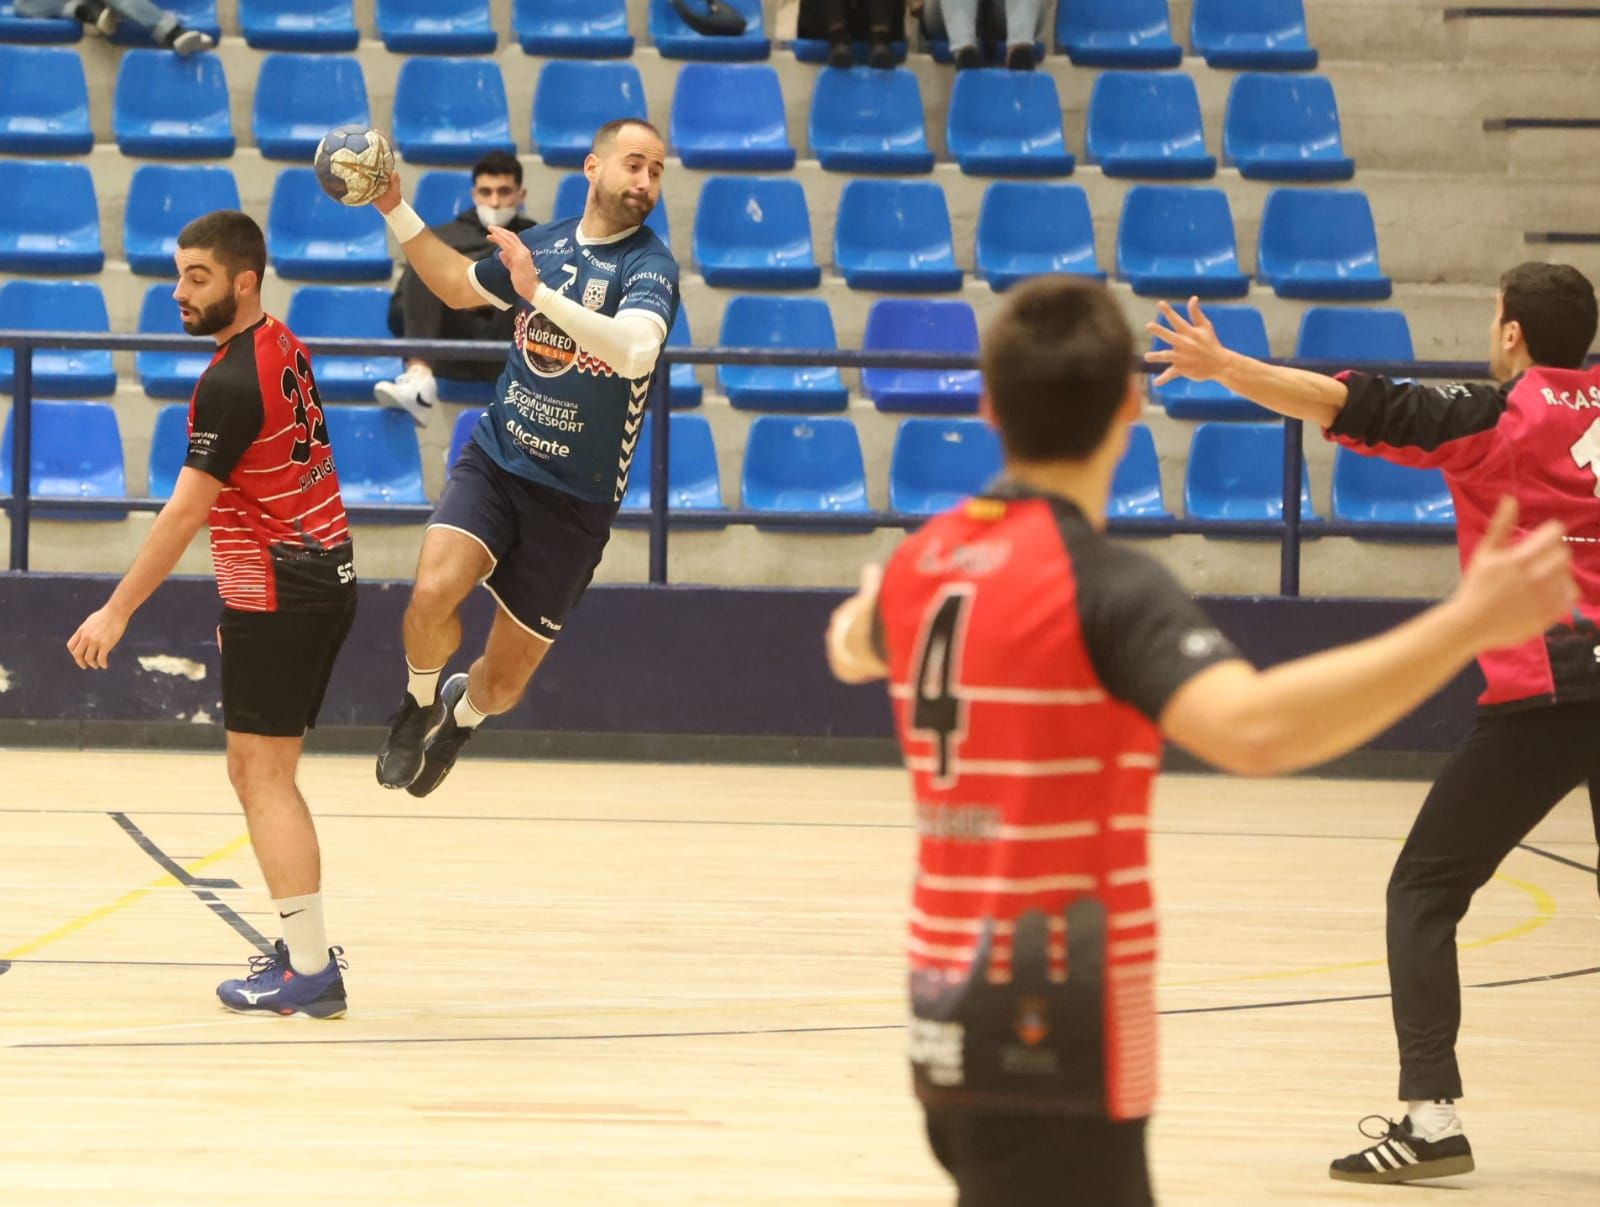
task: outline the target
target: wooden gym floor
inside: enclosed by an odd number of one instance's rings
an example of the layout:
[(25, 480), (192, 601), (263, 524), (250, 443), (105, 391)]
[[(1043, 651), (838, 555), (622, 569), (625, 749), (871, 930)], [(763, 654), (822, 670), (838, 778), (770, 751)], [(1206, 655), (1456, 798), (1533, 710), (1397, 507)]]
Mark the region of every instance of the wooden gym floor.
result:
[[(375, 787), (368, 758), (311, 758), (301, 780), (321, 827), (330, 936), (348, 949), (351, 1014), (337, 1022), (233, 1017), (216, 1005), (214, 983), (241, 971), (267, 907), (219, 755), (0, 751), (0, 1041), (0, 1203), (34, 1205), (272, 1203), (474, 1207), (509, 1204), (940, 1204), (951, 1198), (923, 1143), (903, 1061), (901, 932), (912, 845), (904, 778), (895, 771), (496, 762), (467, 757), (438, 795), (422, 802)], [(1158, 1193), (1164, 1205), (1311, 1204), (1441, 1200), (1516, 1206), (1600, 1202), (1600, 947), (1592, 831), (1586, 801), (1566, 801), (1480, 896), (1462, 934), (1465, 982), (1465, 1006), (1466, 1119), (1480, 1171), (1431, 1190), (1341, 1186), (1326, 1179), (1326, 1161), (1359, 1146), (1358, 1117), (1395, 1110), (1393, 1041), (1384, 994), (1382, 899), (1388, 869), (1424, 788), (1417, 784), (1171, 778), (1156, 802), (1156, 881), (1163, 914), (1163, 1101), (1151, 1138)]]

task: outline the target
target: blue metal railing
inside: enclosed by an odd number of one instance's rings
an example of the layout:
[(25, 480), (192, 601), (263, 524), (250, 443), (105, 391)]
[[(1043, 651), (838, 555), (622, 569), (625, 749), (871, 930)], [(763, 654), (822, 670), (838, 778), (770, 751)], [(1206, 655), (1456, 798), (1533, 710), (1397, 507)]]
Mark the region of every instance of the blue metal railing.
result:
[[(919, 526), (927, 517), (880, 511), (837, 513), (670, 509), (668, 494), (670, 427), (666, 384), (672, 364), (833, 366), (838, 368), (977, 369), (976, 358), (937, 353), (880, 353), (831, 350), (806, 351), (739, 348), (668, 348), (663, 349), (648, 405), (653, 418), (650, 507), (648, 513), (650, 583), (666, 584), (669, 529), (702, 529), (738, 525), (848, 532)], [(53, 512), (158, 511), (165, 501), (147, 498), (41, 498), (32, 495), (30, 462), (33, 360), (35, 349), (107, 349), (113, 351), (211, 352), (215, 344), (185, 336), (0, 330), (0, 346), (14, 349), (12, 495), (0, 497), (11, 518), (10, 569), (27, 571), (32, 511), (41, 505)], [(1112, 519), (1108, 529), (1124, 536), (1210, 535), (1243, 538), (1277, 538), (1280, 542), (1280, 593), (1298, 595), (1301, 551), (1306, 532), (1302, 525), (1300, 483), (1304, 462), (1302, 423), (1289, 419), (1285, 421), (1283, 521), (1229, 521)], [(401, 356), (430, 360), (503, 360), (504, 343), (400, 340), (306, 339), (314, 355)], [(1352, 368), (1385, 375), (1437, 379), (1483, 379), (1488, 366), (1471, 362), (1372, 362), (1358, 365), (1317, 361), (1278, 361), (1327, 374)], [(1313, 535), (1437, 543), (1453, 539), (1453, 527), (1421, 524), (1346, 524), (1325, 520), (1316, 523)], [(433, 509), (423, 505), (348, 505), (351, 519), (425, 520)]]

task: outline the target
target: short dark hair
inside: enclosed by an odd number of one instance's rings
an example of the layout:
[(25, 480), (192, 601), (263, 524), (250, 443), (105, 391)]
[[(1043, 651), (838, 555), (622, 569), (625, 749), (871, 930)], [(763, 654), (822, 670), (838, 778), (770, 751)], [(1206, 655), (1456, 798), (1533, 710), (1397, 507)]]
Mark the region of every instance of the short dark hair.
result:
[(659, 130), (647, 120), (636, 118), (621, 118), (605, 123), (596, 132), (591, 147), (591, 153), (597, 154), (626, 127), (635, 126), (648, 130), (660, 141), (665, 142)]
[(1531, 357), (1536, 364), (1567, 369), (1581, 368), (1597, 332), (1597, 306), (1594, 288), (1585, 276), (1573, 266), (1530, 261), (1509, 270), (1501, 277), (1502, 322), (1519, 321)]
[(1127, 396), (1133, 363), (1133, 334), (1119, 304), (1103, 285), (1083, 278), (1051, 276), (1032, 280), (1009, 294), (1004, 307), (985, 332), (980, 359), (987, 393), (1008, 457), (1029, 461), (1086, 459), (1102, 443), (1118, 408)]
[(177, 248), (211, 251), (231, 277), (248, 270), (256, 273), (259, 281), (264, 276), (267, 260), (265, 239), (261, 228), (250, 216), (239, 211), (219, 210), (204, 215), (189, 222), (180, 232), (177, 239)]
[(523, 168), (516, 156), (504, 151), (493, 151), (486, 154), (474, 164), (472, 171), (472, 182), (476, 185), (478, 178), (484, 175), (511, 175), (519, 187), (523, 184)]

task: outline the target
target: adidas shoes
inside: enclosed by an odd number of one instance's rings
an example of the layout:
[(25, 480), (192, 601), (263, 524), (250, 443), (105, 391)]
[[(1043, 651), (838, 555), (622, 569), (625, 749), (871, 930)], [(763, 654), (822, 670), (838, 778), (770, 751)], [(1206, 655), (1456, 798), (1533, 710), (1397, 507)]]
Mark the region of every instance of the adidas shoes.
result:
[(447, 718), (442, 698), (425, 707), (417, 704), (413, 696), (407, 691), (400, 709), (390, 718), (391, 726), (378, 755), (376, 770), (377, 781), (383, 787), (395, 789), (410, 787), (424, 767), (424, 751), (429, 739)]
[(374, 386), (374, 396), (379, 403), (386, 407), (406, 411), (418, 428), (428, 426), (438, 406), (437, 386), (432, 371), (420, 364), (406, 369), (396, 380), (380, 382)]
[(283, 940), (278, 939), (273, 955), (259, 955), (251, 958), (251, 972), (244, 978), (224, 981), (216, 988), (222, 1006), (239, 1013), (265, 1013), (286, 1016), (301, 1014), (320, 1019), (338, 1018), (346, 1013), (347, 1001), (342, 972), (347, 966), (340, 947), (329, 948), (329, 965), (319, 973), (308, 975), (295, 972), (290, 963), (288, 950)]
[(444, 721), (433, 731), (427, 742), (422, 770), (407, 787), (408, 793), (418, 798), (427, 796), (440, 785), (453, 767), (463, 747), (476, 731), (472, 728), (459, 726), (454, 719), (454, 709), (467, 690), (468, 674), (460, 673), (449, 678), (440, 690), (440, 701), (445, 711)]
[[(1330, 1177), (1335, 1180), (1380, 1184), (1397, 1183), (1454, 1176), (1470, 1172), (1476, 1167), (1470, 1147), (1458, 1118), (1441, 1134), (1430, 1140), (1423, 1139), (1414, 1132), (1409, 1116), (1397, 1124), (1382, 1116), (1366, 1116), (1359, 1125), (1362, 1134), (1378, 1143), (1330, 1163)], [(1369, 1120), (1377, 1120), (1386, 1130), (1377, 1134), (1366, 1129)]]

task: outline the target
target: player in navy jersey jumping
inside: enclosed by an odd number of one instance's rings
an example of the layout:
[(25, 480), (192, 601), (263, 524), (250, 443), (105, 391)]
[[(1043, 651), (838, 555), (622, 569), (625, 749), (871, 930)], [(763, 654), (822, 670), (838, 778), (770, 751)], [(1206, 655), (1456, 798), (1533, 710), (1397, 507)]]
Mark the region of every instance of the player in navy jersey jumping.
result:
[(1116, 301), (1103, 286), (1063, 277), (1038, 280), (1013, 293), (983, 339), (984, 410), (1001, 431), (1006, 475), (983, 494), (928, 522), (836, 612), (827, 640), (837, 676), (856, 683), (886, 676), (917, 806), (918, 852), (908, 939), (913, 1075), (935, 1154), (957, 1183), (960, 1207), (1147, 1207), (1152, 1201), (1143, 1137), (1156, 1095), (1155, 965), (1158, 934), (1148, 867), (1148, 806), (1164, 736), (1228, 771), (1273, 775), (1327, 760), (1377, 735), (1453, 677), (1476, 652), (1528, 638), (1568, 611), (1576, 597), (1569, 555), (1553, 522), (1510, 547), (1516, 504), (1503, 500), (1456, 596), (1387, 634), (1259, 672), (1245, 662), (1165, 570), (1143, 554), (1111, 543), (1103, 536), (1110, 485), (1142, 403), (1131, 333)]
[(336, 1018), (347, 1009), (340, 948), (329, 949), (324, 932), (320, 850), (314, 824), (295, 780), (305, 732), (315, 723), (335, 661), (353, 622), (357, 596), (352, 544), (320, 400), (307, 351), (280, 321), (263, 313), (259, 286), (267, 263), (260, 227), (243, 212), (219, 211), (191, 221), (178, 235), (176, 299), (186, 332), (215, 338), (218, 350), (196, 386), (190, 407), (188, 452), (170, 500), (158, 515), (132, 566), (104, 606), (86, 619), (67, 644), (79, 667), (103, 669), (133, 614), (170, 573), (201, 526), (208, 522), (218, 587), (225, 606), (218, 630), (229, 777), (245, 811), (251, 842), (285, 934), (271, 955), (256, 958), (251, 975), (218, 986), (221, 1002), (235, 1011)]
[[(583, 169), (591, 187), (582, 217), (544, 224), (519, 235), (491, 227), (499, 254), (475, 263), (429, 234), (402, 196), (398, 174), (376, 203), (424, 284), (451, 307), (516, 309), (515, 337), (492, 403), (455, 466), (426, 533), (403, 631), (409, 684), (376, 763), (379, 783), (424, 797), (441, 783), (479, 723), (514, 706), (593, 577), (628, 482), (654, 368), (679, 306), (678, 267), (670, 251), (643, 222), (659, 200), (666, 150), (654, 126), (628, 118), (599, 129)], [(480, 582), (499, 605), (484, 652), (469, 669), (438, 686), (443, 669), (460, 644), (459, 606)]]
[(1495, 645), (1478, 656), (1486, 683), (1474, 729), (1436, 781), (1411, 829), (1387, 887), (1388, 969), (1401, 1066), (1399, 1093), (1408, 1110), (1400, 1124), (1388, 1123), (1374, 1145), (1331, 1163), (1335, 1180), (1390, 1183), (1444, 1176), (1471, 1168), (1471, 1151), (1454, 1103), (1463, 1093), (1455, 1049), (1462, 1011), (1455, 931), (1477, 889), (1563, 797), (1586, 784), (1600, 837), (1600, 388), (1600, 370), (1584, 367), (1598, 324), (1592, 283), (1570, 266), (1526, 262), (1503, 275), (1490, 332), (1493, 385), (1469, 383), (1436, 388), (1357, 373), (1331, 377), (1263, 363), (1222, 348), (1199, 303), (1191, 298), (1187, 319), (1163, 303), (1170, 330), (1148, 327), (1172, 346), (1151, 356), (1169, 367), (1160, 379), (1213, 380), (1273, 411), (1319, 425), (1329, 438), (1355, 451), (1405, 465), (1441, 469), (1454, 499), (1462, 561), (1469, 562), (1502, 496), (1516, 497), (1524, 525), (1557, 522), (1565, 531), (1581, 596), (1562, 622), (1519, 643)]

